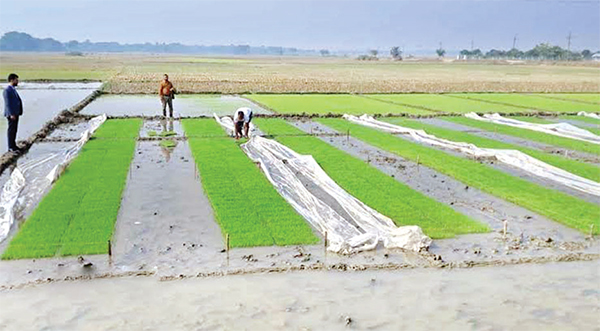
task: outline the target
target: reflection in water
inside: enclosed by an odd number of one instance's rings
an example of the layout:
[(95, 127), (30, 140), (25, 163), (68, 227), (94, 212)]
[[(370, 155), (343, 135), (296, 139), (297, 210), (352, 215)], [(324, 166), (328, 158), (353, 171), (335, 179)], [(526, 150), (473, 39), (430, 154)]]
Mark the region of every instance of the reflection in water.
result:
[(174, 131), (174, 124), (173, 126), (174, 120), (172, 119), (164, 119), (164, 118), (160, 120), (160, 124), (163, 132), (170, 132)]

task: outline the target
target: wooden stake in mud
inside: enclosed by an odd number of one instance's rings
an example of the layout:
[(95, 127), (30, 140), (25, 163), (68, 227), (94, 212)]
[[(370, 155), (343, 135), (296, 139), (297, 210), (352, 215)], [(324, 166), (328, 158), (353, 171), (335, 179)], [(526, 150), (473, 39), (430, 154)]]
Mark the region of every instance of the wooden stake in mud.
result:
[(593, 232), (595, 224), (591, 224), (590, 227), (590, 235), (589, 233), (590, 239), (593, 239)]
[(324, 249), (325, 253), (327, 252), (328, 240), (328, 233), (326, 230), (324, 233)]
[(229, 252), (230, 248), (230, 236), (227, 232), (226, 237), (226, 251)]
[(112, 265), (112, 247), (111, 240), (108, 240), (108, 262), (111, 267)]
[(349, 128), (347, 131), (347, 141), (349, 144)]
[(508, 220), (503, 220), (503, 238), (506, 238), (508, 226)]
[(417, 167), (417, 172), (419, 172), (420, 157), (420, 155), (417, 155), (417, 161), (416, 159)]

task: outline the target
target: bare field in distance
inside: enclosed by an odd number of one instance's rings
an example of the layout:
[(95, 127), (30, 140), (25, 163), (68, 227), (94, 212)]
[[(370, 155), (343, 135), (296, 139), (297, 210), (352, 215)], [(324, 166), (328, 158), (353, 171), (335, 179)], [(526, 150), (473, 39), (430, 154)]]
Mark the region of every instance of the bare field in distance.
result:
[(104, 88), (104, 92), (119, 94), (155, 94), (163, 73), (168, 73), (180, 93), (218, 93), (231, 94), (254, 93), (392, 93), (493, 92), (600, 92), (600, 62), (570, 62), (560, 63), (544, 62), (464, 61), (425, 59), (394, 62), (386, 58), (378, 61), (359, 61), (351, 58), (333, 57), (218, 57), (214, 58), (186, 55), (115, 54), (87, 54), (83, 56), (69, 56), (62, 54), (36, 53), (0, 53), (0, 74), (5, 76), (10, 72), (17, 72), (23, 80), (100, 80), (107, 83)]

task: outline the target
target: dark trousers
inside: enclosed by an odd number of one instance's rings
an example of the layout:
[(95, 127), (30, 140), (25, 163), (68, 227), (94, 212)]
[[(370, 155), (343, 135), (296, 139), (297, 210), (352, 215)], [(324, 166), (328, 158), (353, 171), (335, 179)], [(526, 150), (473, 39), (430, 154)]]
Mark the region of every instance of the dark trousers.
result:
[(8, 127), (7, 132), (8, 146), (9, 150), (16, 150), (17, 148), (16, 141), (18, 126), (19, 118), (18, 115), (15, 119), (7, 118), (8, 120)]

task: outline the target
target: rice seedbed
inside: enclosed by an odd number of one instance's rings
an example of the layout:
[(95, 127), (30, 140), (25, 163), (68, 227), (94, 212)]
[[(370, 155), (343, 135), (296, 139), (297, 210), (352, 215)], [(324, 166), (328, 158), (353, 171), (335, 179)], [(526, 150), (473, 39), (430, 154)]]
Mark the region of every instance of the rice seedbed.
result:
[[(539, 117), (521, 116), (512, 116), (511, 118), (518, 120), (532, 123), (545, 124), (551, 124), (555, 123), (560, 122), (560, 118), (556, 118), (556, 120), (554, 121), (544, 118)], [(582, 125), (577, 123), (570, 123), (575, 126), (593, 133), (597, 135), (600, 135), (600, 125), (598, 128), (594, 128), (589, 126)], [(582, 116), (576, 116), (582, 118), (584, 117)]]
[(460, 157), (429, 147), (417, 144), (384, 132), (369, 128), (340, 119), (318, 119), (316, 120), (341, 132), (349, 131), (351, 135), (374, 146), (397, 154), (405, 158), (419, 162), (423, 165), (453, 177), (469, 186), (471, 186), (521, 206), (546, 217), (588, 234), (592, 225), (594, 234), (600, 234), (600, 207), (596, 205), (561, 192), (544, 187), (508, 174), (476, 161)]
[(94, 138), (87, 143), (39, 205), (28, 220), (24, 223), (3, 254), (2, 259), (38, 258), (59, 255), (102, 254), (107, 253), (109, 240), (112, 235), (121, 200), (121, 195), (124, 188), (136, 143), (135, 138), (143, 121), (138, 119), (107, 121), (97, 131)]
[(204, 190), (212, 205), (216, 219), (221, 228), (223, 235), (229, 234), (231, 247), (240, 247), (307, 244), (313, 244), (319, 241), (308, 224), (278, 193), (256, 165), (249, 159), (234, 140), (226, 136), (222, 128), (213, 120), (183, 120), (185, 131), (192, 136), (212, 134), (214, 138), (190, 138), (189, 143), (199, 171)]
[(440, 138), (458, 142), (464, 142), (473, 144), (481, 148), (506, 149), (518, 150), (526, 154), (539, 160), (577, 175), (600, 183), (600, 168), (591, 164), (570, 159), (557, 155), (520, 146), (474, 135), (464, 132), (447, 129), (419, 122), (420, 121), (397, 118), (383, 118), (384, 121), (406, 127), (416, 129), (421, 129)]
[(449, 238), (460, 234), (485, 232), (489, 231), (487, 226), (453, 210), (448, 206), (424, 195), (399, 182), (363, 161), (352, 156), (336, 148), (317, 138), (308, 136), (296, 136), (303, 132), (281, 119), (257, 119), (256, 122), (262, 130), (274, 135), (276, 140), (299, 153), (312, 155), (319, 164), (335, 182), (352, 195), (372, 208), (389, 217), (399, 226), (406, 225), (419, 225), (427, 235), (433, 238)]
[(600, 105), (600, 93), (576, 93), (572, 94), (564, 93), (539, 93), (534, 95), (544, 97), (552, 99), (556, 99), (572, 101), (576, 102), (593, 103)]
[(517, 107), (528, 111), (570, 112), (577, 112), (581, 111), (594, 112), (598, 111), (598, 105), (587, 104), (562, 100), (545, 98), (541, 96), (526, 94), (518, 94), (512, 93), (504, 94), (500, 93), (496, 94), (488, 93), (477, 93), (475, 94), (449, 94), (449, 96), (483, 101), (499, 105), (505, 105)]
[(574, 115), (562, 115), (558, 118), (574, 120), (587, 123), (599, 125), (600, 127), (600, 119), (597, 119), (589, 117)]
[(430, 114), (431, 112), (425, 110), (393, 104), (354, 95), (342, 95), (338, 94), (326, 95), (311, 94), (307, 95), (278, 95), (255, 94), (251, 95), (246, 95), (247, 98), (266, 106), (278, 113), (287, 114), (325, 114), (329, 113), (338, 114), (352, 114), (357, 115), (366, 114), (386, 114), (391, 113), (398, 114), (402, 113), (411, 114)]
[(177, 143), (175, 141), (171, 140), (164, 140), (160, 141), (159, 145), (162, 147), (168, 148), (172, 148), (176, 147)]
[(597, 155), (600, 155), (600, 146), (592, 143), (553, 135), (526, 129), (518, 128), (505, 125), (485, 122), (463, 117), (445, 117), (441, 119), (459, 124), (473, 127), (488, 131), (509, 135), (563, 148), (585, 152)]
[(523, 109), (506, 105), (494, 104), (473, 100), (461, 98), (456, 98), (442, 94), (398, 94), (394, 95), (386, 94), (381, 94), (377, 95), (369, 95), (369, 97), (395, 104), (417, 107), (435, 112), (458, 113), (466, 113), (470, 112), (483, 113), (506, 113), (523, 112)]

